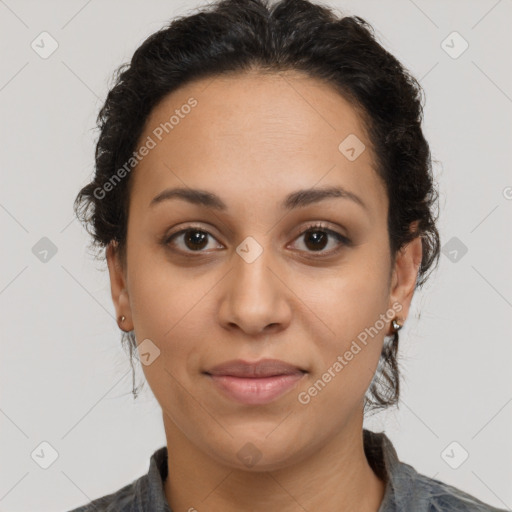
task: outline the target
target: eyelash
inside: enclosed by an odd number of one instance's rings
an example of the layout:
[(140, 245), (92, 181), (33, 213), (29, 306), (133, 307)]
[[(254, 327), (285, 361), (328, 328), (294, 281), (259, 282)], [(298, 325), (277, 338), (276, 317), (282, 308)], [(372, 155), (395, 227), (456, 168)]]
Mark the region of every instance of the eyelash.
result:
[[(322, 231), (335, 238), (341, 246), (350, 246), (351, 242), (349, 239), (335, 231), (331, 230), (324, 223), (318, 222), (320, 223), (313, 223), (305, 228), (296, 238), (297, 239), (303, 236), (309, 232)], [(183, 229), (169, 236), (165, 236), (161, 242), (164, 246), (172, 249), (170, 246), (172, 241), (179, 236), (191, 231), (196, 231), (204, 233), (213, 238), (215, 237), (203, 228), (198, 226), (190, 225)], [(307, 251), (307, 252), (321, 255), (317, 257), (325, 257), (333, 255), (341, 250), (339, 246), (338, 248), (326, 252), (322, 250), (320, 251)], [(194, 251), (189, 250), (185, 251), (179, 249), (175, 251), (188, 255), (193, 255), (197, 254), (198, 256), (206, 252), (202, 250)]]

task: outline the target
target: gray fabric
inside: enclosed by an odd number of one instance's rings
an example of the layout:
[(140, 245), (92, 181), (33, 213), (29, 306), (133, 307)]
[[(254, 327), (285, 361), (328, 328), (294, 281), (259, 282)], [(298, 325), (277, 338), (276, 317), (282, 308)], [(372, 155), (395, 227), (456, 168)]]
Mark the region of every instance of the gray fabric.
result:
[[(363, 433), (365, 453), (372, 468), (387, 484), (383, 501), (377, 512), (506, 512), (506, 510), (495, 508), (452, 486), (418, 473), (412, 466), (399, 461), (396, 451), (388, 437), (383, 433), (375, 433), (364, 429)], [(148, 473), (113, 493), (99, 498), (69, 512), (140, 512), (144, 511), (159, 512), (172, 512), (167, 502), (163, 489), (163, 483), (167, 476), (167, 447), (163, 446), (151, 455)]]

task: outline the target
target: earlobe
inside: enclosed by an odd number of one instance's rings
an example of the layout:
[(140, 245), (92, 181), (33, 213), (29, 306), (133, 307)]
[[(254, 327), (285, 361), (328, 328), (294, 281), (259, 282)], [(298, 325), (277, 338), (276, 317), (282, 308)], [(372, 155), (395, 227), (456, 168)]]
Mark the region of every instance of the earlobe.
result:
[(109, 273), (111, 288), (111, 295), (116, 312), (116, 316), (119, 327), (124, 331), (128, 331), (132, 330), (130, 305), (124, 269), (120, 261), (116, 243), (111, 241), (106, 248), (106, 257)]

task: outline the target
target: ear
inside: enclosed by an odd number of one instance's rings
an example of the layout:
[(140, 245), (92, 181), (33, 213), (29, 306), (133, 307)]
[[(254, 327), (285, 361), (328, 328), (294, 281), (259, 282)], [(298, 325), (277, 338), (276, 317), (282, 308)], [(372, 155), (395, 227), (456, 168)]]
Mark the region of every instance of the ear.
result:
[[(109, 272), (111, 288), (111, 294), (116, 312), (116, 316), (119, 327), (123, 330), (127, 332), (133, 329), (132, 317), (128, 292), (126, 285), (125, 269), (122, 267), (116, 242), (110, 242), (106, 249), (106, 256)], [(122, 323), (120, 318), (125, 315), (125, 319)]]
[[(397, 315), (400, 323), (403, 324), (408, 315), (416, 284), (419, 269), (422, 259), (422, 240), (419, 235), (401, 249), (397, 254), (394, 268), (392, 274), (389, 303), (390, 309), (394, 303), (398, 303), (403, 307)], [(410, 225), (415, 229), (417, 225), (418, 221)]]

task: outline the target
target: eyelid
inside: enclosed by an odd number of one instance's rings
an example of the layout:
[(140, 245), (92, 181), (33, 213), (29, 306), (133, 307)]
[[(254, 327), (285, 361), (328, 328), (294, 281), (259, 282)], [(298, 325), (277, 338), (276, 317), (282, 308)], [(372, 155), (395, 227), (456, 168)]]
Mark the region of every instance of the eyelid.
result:
[(348, 237), (339, 232), (337, 227), (332, 227), (330, 223), (323, 221), (312, 221), (307, 223), (305, 227), (301, 227), (297, 235), (298, 237), (308, 231), (312, 231), (315, 229), (325, 231), (333, 235), (337, 235), (344, 239), (348, 242)]

